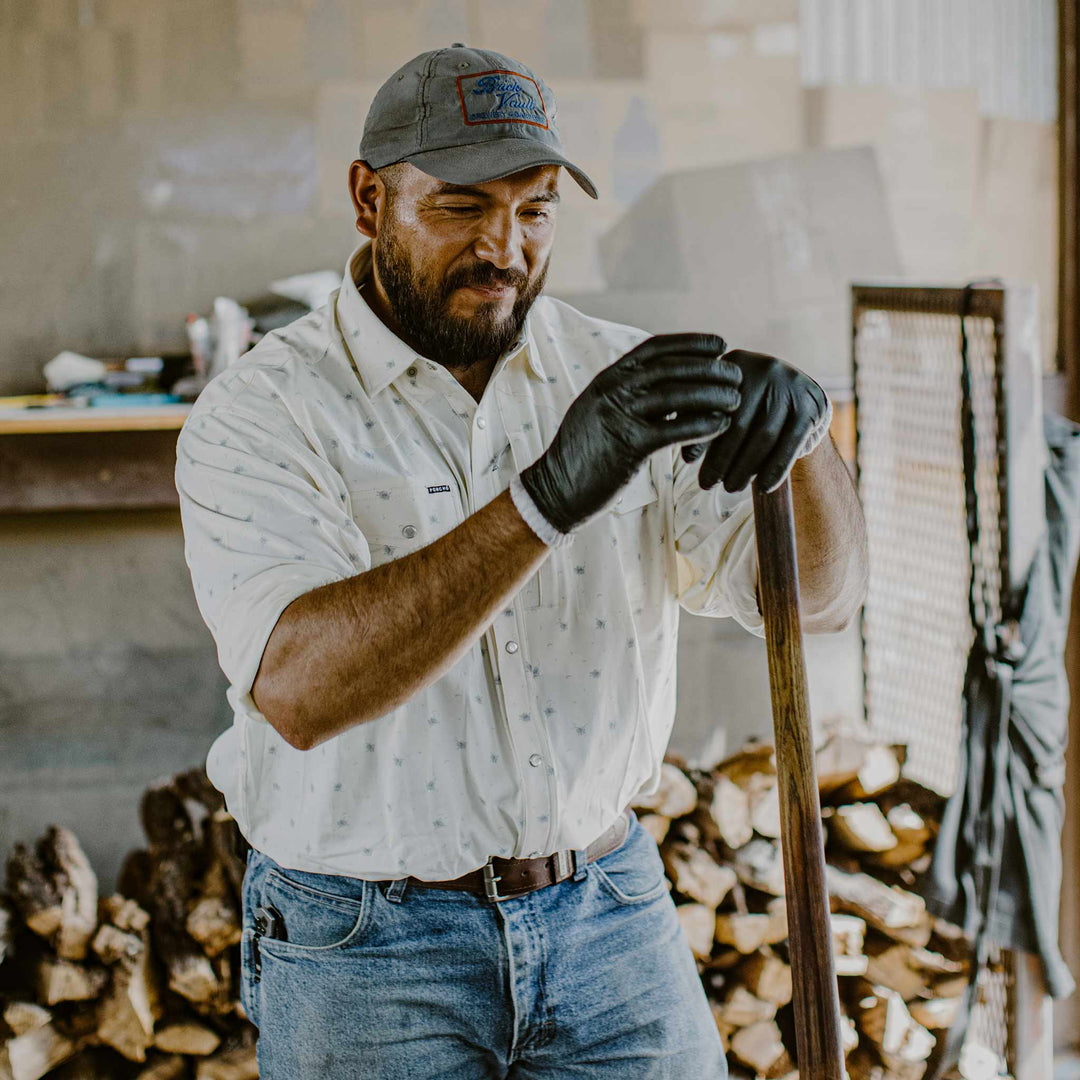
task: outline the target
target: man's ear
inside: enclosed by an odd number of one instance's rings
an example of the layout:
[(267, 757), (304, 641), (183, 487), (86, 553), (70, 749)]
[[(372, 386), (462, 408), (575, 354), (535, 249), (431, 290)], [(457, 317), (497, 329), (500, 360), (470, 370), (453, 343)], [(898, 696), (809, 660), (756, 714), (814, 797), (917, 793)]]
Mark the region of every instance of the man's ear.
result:
[(356, 227), (361, 234), (373, 239), (377, 233), (378, 216), (384, 194), (382, 187), (375, 173), (365, 161), (355, 160), (350, 164), (349, 177), (349, 188), (357, 220)]

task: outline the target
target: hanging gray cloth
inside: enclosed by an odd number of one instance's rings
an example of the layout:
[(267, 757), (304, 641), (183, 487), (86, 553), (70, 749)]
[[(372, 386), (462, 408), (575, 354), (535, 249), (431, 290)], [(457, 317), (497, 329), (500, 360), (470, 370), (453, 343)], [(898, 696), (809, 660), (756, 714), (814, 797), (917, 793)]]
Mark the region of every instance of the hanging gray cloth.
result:
[[(1048, 994), (1059, 999), (1073, 991), (1075, 983), (1058, 949), (1059, 896), (1062, 878), (1061, 838), (1069, 698), (1064, 660), (1072, 587), (1080, 543), (1080, 427), (1055, 414), (1044, 414), (1043, 427), (1049, 462), (1044, 473), (1047, 524), (1022, 591), (1006, 608), (1013, 616), (994, 626), (978, 625), (965, 676), (960, 770), (957, 789), (947, 804), (930, 869), (920, 885), (931, 911), (964, 927), (975, 943), (976, 959), (983, 962), (990, 942), (1039, 956)], [(942, 1067), (958, 1054), (975, 994), (971, 985), (960, 1020), (949, 1035), (950, 1050)]]

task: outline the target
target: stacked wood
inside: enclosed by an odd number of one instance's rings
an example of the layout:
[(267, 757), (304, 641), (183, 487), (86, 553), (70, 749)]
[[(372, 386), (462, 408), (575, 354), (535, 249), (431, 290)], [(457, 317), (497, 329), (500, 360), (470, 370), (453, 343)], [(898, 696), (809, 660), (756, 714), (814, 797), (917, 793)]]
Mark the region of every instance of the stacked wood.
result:
[[(918, 876), (928, 867), (945, 799), (902, 775), (906, 748), (877, 742), (864, 731), (834, 728), (817, 749), (835, 961), (843, 1013), (843, 1040), (850, 1080), (921, 1080), (940, 1036), (955, 1020), (971, 971), (969, 943), (959, 929), (932, 918), (917, 890)], [(797, 1075), (798, 1057), (791, 1017), (792, 990), (775, 765), (771, 746), (756, 741), (708, 770), (691, 768), (672, 754), (665, 759), (659, 792), (633, 806), (659, 845), (677, 913), (701, 975), (733, 1077), (784, 1078)]]
[(106, 1077), (121, 1080), (246, 1080), (256, 1077), (255, 1034), (238, 1001), (241, 892), (245, 865), (239, 831), (201, 769), (156, 784), (144, 794), (140, 810), (148, 847), (130, 854), (120, 872), (117, 894), (99, 899), (97, 879), (74, 832), (51, 826), (35, 845), (15, 844), (7, 865), (6, 893), (0, 901), (0, 1080), (101, 1080)]

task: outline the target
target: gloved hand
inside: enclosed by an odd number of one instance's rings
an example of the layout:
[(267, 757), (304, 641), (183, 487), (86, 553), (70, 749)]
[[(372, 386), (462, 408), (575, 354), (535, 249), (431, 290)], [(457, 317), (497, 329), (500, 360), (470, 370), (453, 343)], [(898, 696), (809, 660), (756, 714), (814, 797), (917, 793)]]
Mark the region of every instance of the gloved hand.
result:
[(691, 443), (723, 433), (740, 403), (741, 368), (720, 358), (726, 344), (716, 335), (687, 333), (655, 336), (647, 340), (601, 371), (571, 404), (548, 449), (520, 474), (520, 482), (545, 520), (561, 534), (567, 534), (601, 510), (653, 452), (670, 445)]
[(681, 452), (685, 461), (690, 462), (705, 454), (698, 475), (700, 487), (709, 489), (722, 479), (728, 492), (741, 491), (756, 475), (759, 488), (772, 492), (786, 478), (795, 460), (811, 452), (827, 433), (832, 415), (832, 405), (824, 391), (817, 382), (797, 369), (771, 356), (740, 350), (725, 352), (725, 360), (737, 365), (742, 373), (740, 391), (742, 400), (729, 425), (723, 433), (709, 442), (683, 447)]

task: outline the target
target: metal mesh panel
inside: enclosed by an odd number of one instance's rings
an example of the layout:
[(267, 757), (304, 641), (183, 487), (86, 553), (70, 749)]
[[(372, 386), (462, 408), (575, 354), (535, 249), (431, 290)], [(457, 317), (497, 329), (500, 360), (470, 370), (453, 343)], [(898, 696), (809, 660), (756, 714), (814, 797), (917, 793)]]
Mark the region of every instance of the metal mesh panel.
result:
[[(909, 747), (904, 773), (947, 796), (955, 789), (960, 738), (963, 679), (973, 633), (968, 597), (972, 560), (966, 526), (962, 430), (960, 289), (854, 287), (853, 293), (853, 357), (856, 410), (856, 462), (868, 533), (871, 579), (862, 622), (865, 709), (872, 729)], [(974, 558), (976, 617), (989, 623), (1001, 620), (1008, 560), (1003, 334), (1004, 293), (999, 289), (974, 290), (965, 322), (971, 383), (980, 538)], [(978, 974), (978, 995), (965, 1048), (1007, 1060), (1011, 979), (997, 951)]]
[[(963, 676), (972, 635), (967, 599), (970, 564), (966, 531), (961, 433), (961, 385), (959, 289), (876, 289), (856, 287), (853, 313), (858, 472), (861, 496), (867, 520), (871, 574), (863, 618), (865, 701), (868, 722), (883, 736), (909, 744), (906, 774), (945, 795), (955, 788)], [(998, 617), (1006, 539), (1000, 514), (1004, 473), (1000, 440), (1001, 373), (998, 365), (1003, 299), (1001, 290), (979, 290), (966, 322), (976, 436), (976, 485), (979, 493), (980, 547), (976, 562), (977, 590), (991, 619)]]

